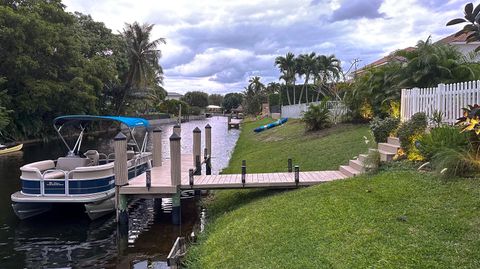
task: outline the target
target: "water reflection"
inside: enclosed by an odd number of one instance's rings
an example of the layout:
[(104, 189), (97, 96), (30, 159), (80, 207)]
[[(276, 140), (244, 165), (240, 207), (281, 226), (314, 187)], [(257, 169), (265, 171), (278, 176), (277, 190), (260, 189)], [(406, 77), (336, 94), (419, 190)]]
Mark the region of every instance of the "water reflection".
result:
[[(199, 219), (198, 203), (192, 198), (182, 199), (182, 226), (171, 225), (171, 201), (167, 199), (133, 200), (129, 205), (129, 225), (128, 240), (123, 248), (117, 244), (117, 229), (114, 216), (110, 215), (92, 222), (83, 212), (83, 207), (74, 208), (70, 207), (56, 210), (29, 220), (19, 221), (15, 216), (10, 206), (10, 194), (19, 189), (19, 167), (26, 163), (59, 156), (65, 154), (65, 149), (59, 141), (25, 146), (24, 152), (0, 157), (0, 268), (30, 268), (53, 267), (96, 268), (167, 268), (165, 260), (172, 245), (177, 236), (184, 236), (190, 233)], [(186, 153), (192, 153), (192, 131), (197, 126), (202, 129), (202, 144), (204, 137), (204, 127), (208, 122), (212, 127), (212, 136), (213, 144), (212, 155), (213, 173), (217, 172), (227, 165), (232, 151), (239, 134), (238, 130), (227, 130), (226, 119), (218, 117), (201, 121), (195, 121), (182, 124), (182, 150)], [(98, 148), (106, 152), (111, 151), (111, 138), (90, 138), (84, 142), (87, 148)], [(163, 131), (164, 157), (169, 155), (168, 138), (171, 134), (173, 125), (162, 126)]]

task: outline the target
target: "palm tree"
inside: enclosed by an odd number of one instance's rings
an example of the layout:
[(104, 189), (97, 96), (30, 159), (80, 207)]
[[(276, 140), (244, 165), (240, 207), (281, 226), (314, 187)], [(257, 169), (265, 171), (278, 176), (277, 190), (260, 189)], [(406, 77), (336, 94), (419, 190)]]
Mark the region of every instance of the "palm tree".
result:
[(430, 37), (425, 41), (419, 41), (415, 50), (409, 51), (403, 51), (397, 52), (397, 55), (406, 58), (407, 64), (403, 70), (405, 79), (400, 82), (401, 86), (406, 87), (433, 87), (441, 83), (451, 83), (470, 80), (477, 79), (474, 69), (473, 68), (477, 65), (468, 61), (460, 52), (450, 45), (437, 44), (433, 44)]
[(126, 24), (122, 34), (126, 44), (127, 54), (129, 67), (126, 74), (125, 81), (124, 91), (122, 99), (117, 108), (117, 113), (120, 114), (123, 105), (126, 97), (132, 91), (141, 89), (145, 90), (149, 84), (163, 81), (163, 70), (159, 63), (159, 59), (161, 58), (161, 51), (157, 48), (161, 43), (166, 44), (165, 39), (161, 38), (151, 41), (150, 40), (153, 24), (146, 24), (140, 25), (137, 21), (132, 24)]
[(339, 60), (333, 55), (325, 56), (327, 55), (320, 55), (315, 58), (317, 63), (315, 76), (314, 80), (318, 88), (317, 91), (317, 97), (316, 101), (320, 100), (319, 99), (320, 93), (326, 96), (332, 96), (336, 98), (336, 99), (340, 99), (337, 93), (332, 90), (328, 83), (330, 82), (336, 81), (340, 78), (341, 70), (340, 60)]
[(262, 77), (256, 76), (253, 77), (249, 79), (249, 84), (248, 88), (250, 88), (253, 92), (255, 94), (262, 94), (265, 88), (265, 85), (260, 81)]
[(305, 75), (305, 78), (303, 87), (300, 96), (299, 100), (299, 104), (300, 104), (304, 91), (306, 91), (305, 96), (306, 103), (308, 103), (308, 91), (307, 87), (310, 80), (310, 77), (312, 73), (316, 70), (316, 56), (315, 52), (311, 52), (310, 54), (303, 54), (299, 55), (298, 60), (298, 71), (299, 76)]
[(292, 52), (288, 52), (285, 57), (282, 56), (278, 56), (275, 60), (275, 64), (279, 69), (282, 74), (281, 73), (280, 79), (285, 81), (287, 88), (286, 86), (287, 92), (287, 98), (289, 105), (292, 105), (288, 89), (288, 86), (290, 83), (293, 84), (294, 103), (295, 103), (295, 81), (296, 67), (295, 56)]

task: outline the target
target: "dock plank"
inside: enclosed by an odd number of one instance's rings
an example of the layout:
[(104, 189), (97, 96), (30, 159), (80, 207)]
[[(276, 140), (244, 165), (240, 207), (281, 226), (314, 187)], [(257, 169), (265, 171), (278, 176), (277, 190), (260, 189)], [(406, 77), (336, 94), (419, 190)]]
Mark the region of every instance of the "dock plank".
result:
[[(207, 190), (212, 189), (253, 188), (289, 188), (296, 187), (294, 178), (295, 173), (282, 172), (262, 173), (247, 173), (245, 186), (242, 185), (241, 178), (241, 174), (203, 175), (194, 175), (194, 185), (190, 187), (189, 180), (189, 169), (194, 169), (193, 159), (192, 155), (181, 155), (181, 183), (180, 188), (184, 190), (199, 189)], [(171, 181), (170, 160), (166, 159), (160, 167), (155, 167), (151, 168), (152, 182), (150, 190), (146, 189), (146, 177), (144, 173), (135, 177), (129, 181), (129, 185), (120, 188), (120, 194), (156, 195), (160, 196), (165, 195), (170, 195), (176, 193), (177, 187), (172, 185)], [(308, 186), (345, 178), (347, 177), (338, 171), (304, 171), (299, 173), (301, 186)]]

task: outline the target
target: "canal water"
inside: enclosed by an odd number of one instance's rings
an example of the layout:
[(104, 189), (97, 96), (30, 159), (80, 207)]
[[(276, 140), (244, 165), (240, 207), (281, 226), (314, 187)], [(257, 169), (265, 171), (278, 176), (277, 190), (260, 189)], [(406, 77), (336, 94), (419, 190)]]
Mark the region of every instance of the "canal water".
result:
[[(194, 198), (186, 198), (182, 200), (182, 225), (178, 226), (172, 225), (170, 213), (171, 203), (169, 199), (154, 202), (153, 200), (133, 200), (129, 206), (129, 227), (128, 246), (120, 249), (117, 244), (117, 231), (114, 214), (91, 222), (83, 211), (83, 207), (52, 211), (33, 218), (21, 221), (16, 217), (11, 207), (10, 195), (20, 189), (19, 168), (26, 163), (47, 159), (54, 159), (66, 154), (66, 149), (60, 140), (50, 142), (26, 145), (22, 152), (0, 156), (0, 268), (139, 268), (167, 268), (166, 257), (177, 236), (187, 236), (199, 222), (200, 209)], [(198, 126), (202, 131), (202, 148), (204, 148), (204, 127), (208, 122), (212, 127), (212, 170), (215, 174), (228, 165), (228, 162), (239, 134), (239, 130), (227, 130), (227, 119), (223, 117), (215, 117), (202, 120), (182, 123), (182, 153), (192, 153), (192, 130)], [(96, 149), (100, 152), (113, 152), (112, 138), (115, 133), (98, 137), (87, 136), (82, 146), (82, 150)], [(169, 156), (169, 144), (168, 138), (172, 133), (173, 125), (162, 125), (163, 147), (164, 158)]]

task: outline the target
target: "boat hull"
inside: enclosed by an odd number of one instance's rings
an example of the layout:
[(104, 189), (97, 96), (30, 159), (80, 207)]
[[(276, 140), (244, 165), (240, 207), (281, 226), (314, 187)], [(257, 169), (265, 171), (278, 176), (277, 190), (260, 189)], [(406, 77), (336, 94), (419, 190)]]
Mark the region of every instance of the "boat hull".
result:
[(92, 221), (93, 220), (94, 220), (114, 212), (115, 208), (115, 199), (116, 198), (112, 197), (111, 198), (98, 202), (90, 203), (86, 203), (85, 206), (86, 213)]
[(19, 151), (23, 148), (23, 144), (19, 144), (19, 145), (14, 146), (3, 149), (0, 150), (0, 155), (10, 153)]
[(52, 209), (52, 204), (50, 203), (38, 203), (34, 202), (36, 203), (14, 203), (13, 202), (12, 207), (16, 215), (22, 220), (39, 215), (48, 211)]
[[(92, 220), (106, 215), (115, 211), (115, 205), (114, 196), (115, 192), (114, 175), (105, 177), (82, 179), (59, 179), (45, 180), (27, 179), (21, 178), (22, 182), (22, 190), (11, 195), (12, 205), (15, 213), (21, 220), (41, 214), (50, 210), (53, 205), (70, 204), (83, 204), (85, 207), (85, 212)], [(128, 174), (129, 180), (138, 174), (143, 173), (148, 167), (149, 157), (146, 162), (133, 166), (128, 169)]]

